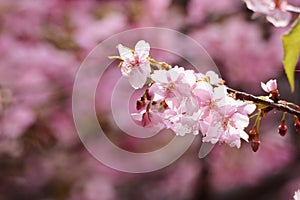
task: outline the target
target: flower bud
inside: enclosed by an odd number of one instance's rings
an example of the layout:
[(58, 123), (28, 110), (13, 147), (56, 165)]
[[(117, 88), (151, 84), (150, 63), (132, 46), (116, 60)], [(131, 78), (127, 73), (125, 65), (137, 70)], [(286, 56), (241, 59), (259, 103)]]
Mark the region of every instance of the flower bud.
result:
[(145, 101), (139, 100), (136, 102), (136, 109), (139, 110), (143, 109), (146, 105)]
[(260, 142), (261, 141), (255, 141), (251, 142), (251, 145), (253, 152), (257, 152), (259, 148)]
[(259, 148), (260, 143), (259, 138), (259, 136), (257, 132), (256, 128), (254, 128), (250, 130), (249, 135), (249, 141), (251, 145), (251, 147), (253, 151), (253, 152), (257, 152), (257, 151)]
[(279, 133), (281, 136), (285, 136), (287, 132), (287, 127), (285, 123), (285, 121), (282, 121), (278, 128)]
[(146, 89), (145, 94), (148, 101), (149, 101), (153, 98), (152, 97), (149, 93), (149, 89)]
[(151, 122), (151, 117), (149, 112), (145, 112), (142, 116), (142, 126), (144, 127), (148, 126)]

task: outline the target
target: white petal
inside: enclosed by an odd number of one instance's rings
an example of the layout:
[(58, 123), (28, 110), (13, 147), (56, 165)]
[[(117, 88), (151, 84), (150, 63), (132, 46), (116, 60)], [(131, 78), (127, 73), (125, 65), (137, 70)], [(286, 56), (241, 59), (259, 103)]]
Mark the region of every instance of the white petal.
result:
[(144, 112), (142, 113), (132, 113), (131, 116), (134, 120), (141, 121), (142, 121), (142, 116)]
[(227, 90), (226, 86), (222, 85), (217, 87), (214, 89), (213, 98), (213, 100), (219, 100), (225, 98), (227, 95)]
[(239, 130), (241, 129), (237, 130), (240, 132), (240, 137), (247, 142), (249, 142), (248, 139), (249, 139), (249, 135), (243, 130)]
[(212, 71), (208, 71), (206, 74), (207, 77), (208, 75), (211, 84), (216, 85), (220, 83), (222, 83), (222, 79), (220, 78), (219, 77), (217, 73), (216, 75), (216, 73)]
[(268, 93), (269, 92), (266, 84), (262, 82), (261, 83), (261, 87), (264, 91)]
[(272, 9), (275, 7), (274, 1), (272, 0), (244, 0), (244, 1), (246, 4), (247, 8), (255, 12), (258, 12), (266, 14)]
[(236, 127), (236, 128), (243, 129), (249, 125), (249, 117), (238, 113), (236, 113), (232, 116), (232, 120), (233, 120)]
[(289, 23), (292, 17), (291, 13), (283, 11), (279, 9), (274, 9), (271, 13), (266, 16), (267, 20), (272, 23), (275, 27), (286, 27)]
[(165, 70), (154, 70), (154, 72), (151, 76), (151, 79), (155, 81), (156, 82), (163, 83), (167, 83), (169, 82), (167, 78), (167, 71)]
[(181, 74), (178, 70), (175, 69), (177, 68), (174, 68), (168, 71), (169, 73), (168, 74), (172, 82), (178, 81), (177, 80)]
[(120, 43), (117, 47), (121, 58), (124, 60), (132, 59), (133, 58), (133, 54), (131, 50), (125, 47), (121, 44)]
[(121, 67), (121, 72), (123, 76), (128, 77), (128, 76), (130, 73), (132, 69), (130, 64), (129, 66), (128, 63), (123, 63)]
[(213, 144), (217, 143), (219, 140), (219, 138), (222, 132), (222, 129), (219, 123), (213, 126), (210, 126), (208, 129), (207, 135), (204, 137), (203, 138), (203, 142), (211, 142)]
[(140, 67), (146, 77), (150, 77), (151, 67), (150, 68), (150, 63), (145, 63), (147, 64), (140, 65)]
[(128, 77), (129, 82), (134, 89), (138, 89), (143, 87), (147, 79), (147, 76), (144, 74), (142, 70), (138, 68), (133, 68), (131, 72)]
[(192, 70), (186, 70), (185, 73), (184, 82), (189, 84), (191, 86), (195, 84), (196, 83), (196, 79), (195, 72)]
[(144, 40), (140, 40), (140, 42), (139, 40), (135, 46), (135, 50), (136, 56), (137, 54), (140, 60), (144, 60), (148, 57), (146, 56), (149, 56), (150, 47), (149, 43), (145, 42)]
[(244, 111), (248, 114), (250, 114), (254, 112), (256, 108), (256, 105), (251, 103), (249, 103), (244, 107)]

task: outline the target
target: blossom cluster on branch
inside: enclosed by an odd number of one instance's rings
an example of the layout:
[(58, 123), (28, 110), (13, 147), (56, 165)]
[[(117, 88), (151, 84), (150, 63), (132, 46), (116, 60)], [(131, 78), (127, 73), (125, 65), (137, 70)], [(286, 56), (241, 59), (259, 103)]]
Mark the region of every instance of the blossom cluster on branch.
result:
[[(158, 62), (149, 56), (150, 46), (146, 41), (142, 40), (135, 45), (135, 51), (120, 44), (117, 47), (121, 56), (111, 56), (121, 60), (120, 66), (122, 75), (128, 78), (129, 82), (133, 88), (138, 89), (143, 88), (145, 85), (147, 88), (141, 98), (137, 101), (136, 105), (137, 113), (132, 113), (132, 118), (141, 122), (142, 126), (147, 127), (156, 127), (160, 129), (172, 129), (177, 135), (182, 136), (188, 134), (198, 135), (201, 131), (203, 142), (209, 142), (213, 144), (220, 142), (226, 143), (233, 147), (241, 148), (241, 139), (251, 143), (253, 151), (257, 151), (260, 142), (259, 139), (258, 130), (261, 118), (274, 108), (255, 100), (239, 99), (238, 94), (226, 86), (224, 81), (214, 71), (209, 71), (205, 74), (186, 69), (177, 66), (173, 67), (163, 62)], [(271, 80), (266, 83), (261, 83), (261, 87), (265, 92), (269, 93), (269, 97), (259, 97), (261, 101), (278, 103), (279, 94), (276, 80)], [(249, 125), (250, 118), (249, 115), (253, 113), (258, 106), (258, 113), (253, 116), (257, 116), (255, 125), (249, 133), (245, 132), (245, 128)], [(279, 128), (279, 133), (284, 136), (287, 129), (284, 123), (285, 115)], [(295, 124), (298, 119), (295, 114)]]

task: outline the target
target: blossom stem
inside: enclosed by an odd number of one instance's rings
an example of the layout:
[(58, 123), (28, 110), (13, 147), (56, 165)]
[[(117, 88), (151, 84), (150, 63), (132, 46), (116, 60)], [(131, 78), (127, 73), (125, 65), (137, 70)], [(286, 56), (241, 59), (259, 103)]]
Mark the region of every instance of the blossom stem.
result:
[(286, 118), (286, 112), (284, 112), (282, 117), (281, 122), (284, 122)]
[(148, 59), (151, 64), (155, 66), (160, 70), (168, 70), (172, 68), (172, 66), (164, 62), (160, 62), (155, 60), (155, 59), (149, 57)]
[(256, 113), (250, 116), (248, 117), (251, 119), (259, 115), (257, 114), (259, 113)]
[(232, 89), (227, 87), (227, 91), (228, 93), (232, 93), (234, 94), (236, 99), (244, 100), (248, 101), (252, 101), (252, 102), (261, 104), (267, 106), (271, 107), (279, 111), (286, 112), (290, 114), (296, 115), (296, 116), (300, 117), (300, 111), (297, 110), (286, 105), (284, 105), (280, 103), (276, 103), (270, 100), (261, 98), (257, 96), (243, 92)]

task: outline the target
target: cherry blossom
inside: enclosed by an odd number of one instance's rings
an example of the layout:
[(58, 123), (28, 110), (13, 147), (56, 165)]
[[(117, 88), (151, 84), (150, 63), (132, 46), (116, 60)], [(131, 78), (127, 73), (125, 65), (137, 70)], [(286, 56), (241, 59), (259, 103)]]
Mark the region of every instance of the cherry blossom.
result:
[(174, 131), (176, 135), (183, 136), (187, 134), (191, 134), (196, 135), (199, 133), (199, 127), (198, 123), (200, 114), (200, 111), (196, 112), (194, 112), (194, 113), (190, 115), (183, 112), (184, 113), (179, 113), (169, 118), (169, 122), (167, 128), (169, 128)]
[(277, 81), (273, 79), (269, 80), (266, 84), (262, 82), (261, 81), (261, 86), (264, 91), (268, 93), (276, 92), (277, 90)]
[(138, 88), (142, 88), (146, 82), (148, 77), (150, 76), (151, 69), (150, 67), (150, 63), (147, 59), (148, 55), (149, 55), (150, 45), (143, 40), (141, 40), (135, 45), (135, 49), (134, 52), (128, 48), (120, 44), (118, 46), (119, 53), (121, 58), (123, 61), (121, 67), (121, 69), (122, 75), (128, 78), (129, 82), (133, 88), (138, 89)]
[[(144, 41), (139, 41), (136, 45), (135, 52), (121, 45), (117, 45), (122, 59), (121, 68), (123, 76), (128, 77), (130, 83), (135, 89), (143, 87), (147, 78), (150, 78), (150, 86), (136, 103), (137, 113), (130, 114), (134, 120), (141, 122), (141, 125), (145, 127), (156, 127), (169, 129), (173, 130), (176, 135), (181, 136), (189, 134), (198, 135), (200, 130), (203, 136), (203, 142), (210, 142), (214, 144), (218, 142), (225, 142), (240, 149), (241, 143), (241, 139), (248, 141), (248, 135), (244, 130), (249, 124), (249, 115), (255, 110), (256, 106), (250, 103), (237, 100), (229, 96), (223, 80), (214, 71), (208, 71), (206, 74), (198, 73), (192, 70), (186, 70), (182, 67), (176, 66), (167, 70), (165, 69), (153, 69), (151, 74), (150, 64), (147, 58), (149, 55), (150, 45)], [(271, 90), (273, 85), (272, 82), (266, 84), (271, 84)]]
[[(294, 136), (287, 134), (287, 138), (279, 140), (276, 136), (278, 121), (271, 118), (264, 120), (265, 127), (262, 136), (262, 147), (257, 155), (245, 149), (238, 151), (219, 145), (204, 162), (200, 162), (192, 151), (185, 153), (178, 162), (158, 173), (142, 176), (138, 179), (100, 164), (82, 146), (73, 122), (71, 100), (74, 77), (85, 56), (100, 42), (117, 33), (134, 27), (157, 26), (181, 30), (201, 44), (222, 69), (222, 73), (230, 85), (249, 92), (258, 93), (260, 81), (267, 77), (280, 77), (282, 70), (282, 43), (280, 36), (285, 29), (267, 28), (258, 23), (252, 23), (244, 16), (245, 12), (238, 0), (207, 0), (173, 1), (169, 0), (121, 1), (90, 1), (72, 0), (34, 1), (30, 0), (14, 1), (0, 0), (1, 16), (1, 28), (0, 49), (1, 53), (0, 82), (0, 151), (2, 171), (1, 199), (21, 199), (25, 196), (42, 199), (51, 199), (64, 198), (72, 200), (92, 199), (133, 199), (138, 195), (142, 199), (192, 199), (206, 187), (202, 174), (208, 168), (210, 188), (207, 198), (233, 192), (235, 186), (254, 187), (259, 189), (252, 193), (253, 198), (276, 196), (281, 199), (300, 199), (298, 190), (293, 198), (295, 189), (300, 186), (296, 176), (289, 176), (289, 180), (277, 191), (265, 191), (269, 194), (259, 195), (262, 179), (266, 176), (275, 176), (283, 170), (297, 165), (297, 142), (292, 142)], [(186, 75), (194, 73), (183, 70), (183, 81), (191, 81), (186, 84), (187, 91), (180, 89), (184, 84), (177, 84), (178, 88), (167, 94), (158, 90), (164, 87), (156, 81), (150, 86), (146, 81), (150, 97), (140, 102), (136, 111), (142, 126), (159, 126), (171, 129), (178, 135), (200, 134), (204, 133), (219, 142), (223, 138), (224, 130), (232, 133), (231, 123), (224, 127), (218, 123), (231, 119), (228, 115), (232, 110), (226, 111), (224, 121), (215, 92), (216, 87), (223, 83), (214, 80), (208, 73), (196, 74), (196, 79), (187, 80)], [(146, 142), (122, 135), (111, 114), (111, 98), (120, 70), (116, 67), (105, 71), (99, 81), (94, 105), (87, 104), (77, 105), (85, 119), (83, 125), (94, 128), (86, 114), (89, 107), (95, 107), (97, 119), (109, 138), (117, 145), (126, 150), (144, 152), (160, 148), (169, 141), (169, 134), (158, 136)], [(156, 60), (172, 63), (178, 62), (178, 55), (154, 50)], [(153, 44), (169, 44), (181, 50), (181, 46), (174, 37), (152, 37)], [(91, 90), (94, 79), (88, 74), (80, 86), (83, 100)], [(237, 103), (228, 106), (245, 116), (252, 104)], [(89, 64), (104, 69), (103, 63), (97, 59), (103, 55), (95, 52), (97, 56), (88, 57)], [(200, 52), (185, 49), (185, 58), (202, 58)], [(296, 12), (289, 4), (300, 6), (300, 0), (286, 0), (290, 3), (285, 6), (285, 11)], [(239, 139), (231, 137), (221, 142), (236, 144)], [(67, 189), (62, 192), (52, 187), (44, 193), (46, 186), (57, 186)], [(94, 139), (95, 145), (106, 151), (103, 140), (98, 143)], [(179, 99), (159, 95), (179, 93)], [(118, 105), (126, 105), (125, 98), (116, 98)], [(130, 42), (134, 36), (124, 38), (123, 45)], [(148, 159), (142, 163), (145, 167), (154, 160)], [(209, 127), (217, 131), (207, 132)], [(283, 99), (289, 92), (281, 94)], [(197, 135), (196, 140), (202, 139)], [(224, 93), (224, 100), (228, 94)]]
[(293, 195), (294, 200), (300, 200), (300, 189), (296, 191), (295, 192), (294, 197)]
[(203, 138), (203, 142), (210, 142), (214, 144), (217, 142), (224, 142), (236, 147), (240, 148), (241, 144), (241, 139), (248, 141), (248, 135), (244, 130), (249, 124), (249, 115), (255, 110), (256, 106), (252, 104), (238, 100), (228, 96), (227, 89), (222, 80), (215, 72), (209, 70), (206, 74), (196, 73), (192, 70), (186, 70), (181, 67), (176, 66), (168, 70), (154, 70), (150, 77), (153, 82), (149, 89), (147, 89), (139, 101), (137, 101), (137, 109), (140, 113), (133, 113), (131, 117), (141, 122), (143, 126), (156, 126), (173, 130), (176, 135), (183, 136), (187, 134), (197, 135), (201, 131)]
[(239, 148), (241, 143), (240, 140), (241, 139), (248, 141), (248, 135), (244, 130), (249, 124), (249, 119), (248, 115), (252, 113), (255, 110), (256, 106), (252, 104), (238, 100), (236, 100), (230, 97), (226, 96), (225, 105), (221, 106), (220, 112), (222, 113), (223, 119), (224, 120), (220, 120), (222, 124), (221, 123), (223, 130), (224, 130), (220, 136), (219, 141), (228, 143), (231, 146), (235, 146)]
[(226, 86), (222, 85), (214, 89), (208, 104), (204, 107), (206, 112), (208, 112), (200, 123), (201, 123), (201, 131), (203, 135), (203, 142), (210, 142), (214, 144), (219, 141), (220, 142), (226, 142), (231, 146), (235, 146), (240, 148), (240, 139), (245, 139), (243, 140), (248, 141), (248, 134), (243, 129), (248, 126), (249, 122), (248, 114), (250, 114), (254, 111), (256, 107), (255, 105), (240, 101), (227, 96)]
[(288, 3), (284, 0), (282, 1), (276, 0), (244, 0), (248, 8), (249, 9), (257, 13), (261, 14), (266, 15), (266, 19), (274, 25), (274, 26), (279, 27), (284, 27), (288, 25), (292, 17), (291, 13), (286, 10)]
[[(135, 119), (139, 118), (142, 120), (142, 124), (146, 126), (149, 125), (155, 125), (162, 123), (165, 128), (169, 128), (173, 130), (177, 135), (183, 135), (191, 133), (195, 135), (198, 134), (199, 129), (197, 124), (199, 119), (200, 113), (197, 102), (196, 98), (192, 96), (192, 86), (196, 81), (196, 76), (192, 70), (184, 70), (184, 68), (177, 66), (167, 71), (163, 70), (155, 70), (151, 77), (153, 81), (157, 81), (149, 88), (149, 96), (153, 97), (153, 101), (147, 108), (142, 110), (139, 114), (134, 114)], [(157, 120), (160, 116), (161, 120)]]

